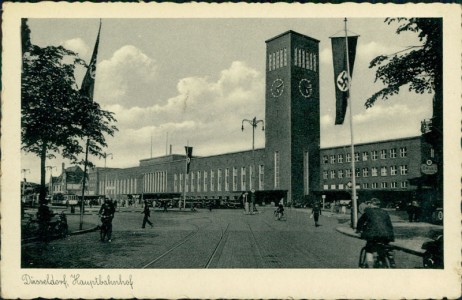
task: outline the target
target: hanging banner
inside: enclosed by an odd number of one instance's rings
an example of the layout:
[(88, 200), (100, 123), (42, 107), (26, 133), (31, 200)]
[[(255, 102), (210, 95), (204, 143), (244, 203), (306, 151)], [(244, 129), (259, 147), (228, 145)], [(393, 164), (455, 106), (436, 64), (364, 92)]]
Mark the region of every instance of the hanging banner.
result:
[(350, 72), (350, 79), (348, 77), (346, 55), (346, 48), (345, 37), (331, 37), (333, 57), (334, 75), (334, 79), (336, 95), (336, 112), (335, 125), (339, 125), (343, 124), (347, 107), (347, 102), (350, 86), (350, 82), (353, 72), (354, 61), (355, 61), (356, 48), (358, 36), (349, 36), (348, 39), (349, 64)]
[(186, 174), (189, 174), (190, 166), (192, 155), (193, 147), (185, 146), (186, 156), (187, 156), (186, 159)]

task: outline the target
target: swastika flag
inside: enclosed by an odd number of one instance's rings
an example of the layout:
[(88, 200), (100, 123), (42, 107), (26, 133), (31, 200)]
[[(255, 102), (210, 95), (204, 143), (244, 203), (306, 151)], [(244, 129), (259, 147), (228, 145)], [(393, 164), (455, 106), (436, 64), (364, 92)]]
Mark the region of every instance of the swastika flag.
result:
[(336, 112), (335, 125), (339, 125), (343, 124), (347, 107), (348, 96), (349, 92), (350, 82), (352, 76), (358, 36), (348, 36), (348, 54), (349, 60), (350, 78), (348, 78), (346, 54), (346, 46), (345, 37), (332, 37), (331, 39), (333, 55), (334, 77), (336, 96)]
[(101, 26), (101, 21), (100, 24), (97, 37), (95, 44), (94, 50), (92, 55), (91, 60), (86, 73), (82, 82), (81, 88), (80, 91), (81, 95), (88, 97), (91, 100), (93, 100), (94, 88), (95, 82), (96, 68), (98, 49), (100, 36)]
[(187, 156), (186, 159), (186, 173), (189, 174), (190, 166), (192, 155), (193, 147), (185, 146), (186, 156)]

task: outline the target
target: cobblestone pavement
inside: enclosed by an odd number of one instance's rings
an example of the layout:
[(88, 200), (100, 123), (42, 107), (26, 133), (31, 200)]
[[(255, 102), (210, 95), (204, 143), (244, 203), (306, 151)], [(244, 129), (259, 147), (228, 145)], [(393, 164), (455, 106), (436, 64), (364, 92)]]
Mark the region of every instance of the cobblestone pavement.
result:
[[(22, 268), (220, 268), (357, 268), (359, 252), (365, 242), (340, 233), (335, 229), (347, 220), (327, 214), (320, 217), (321, 227), (315, 227), (306, 210), (286, 209), (285, 217), (282, 221), (275, 220), (272, 207), (260, 207), (257, 215), (245, 215), (242, 210), (235, 209), (212, 210), (200, 209), (196, 212), (173, 210), (166, 213), (157, 211), (150, 213), (154, 227), (141, 228), (142, 219), (141, 208), (122, 210), (116, 214), (113, 224), (113, 238), (111, 243), (103, 243), (99, 241), (99, 233), (95, 231), (45, 243), (41, 242), (24, 243), (22, 249)], [(395, 255), (398, 268), (421, 268), (421, 257), (398, 251)], [(92, 222), (97, 223), (96, 212), (91, 210), (83, 217), (90, 227)], [(78, 219), (75, 215), (68, 220)]]

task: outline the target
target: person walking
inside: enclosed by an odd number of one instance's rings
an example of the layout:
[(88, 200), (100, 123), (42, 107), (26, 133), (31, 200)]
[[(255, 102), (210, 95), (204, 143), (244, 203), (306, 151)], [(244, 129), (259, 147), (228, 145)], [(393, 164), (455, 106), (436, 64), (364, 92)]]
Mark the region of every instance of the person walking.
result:
[(112, 201), (108, 198), (105, 198), (104, 202), (101, 207), (98, 213), (101, 219), (102, 224), (101, 227), (100, 235), (101, 241), (105, 242), (104, 241), (107, 236), (108, 243), (112, 241), (111, 236), (112, 238), (112, 221), (114, 217), (115, 211), (114, 205)]
[(319, 202), (317, 201), (315, 201), (313, 205), (311, 216), (314, 218), (315, 223), (315, 227), (316, 227), (320, 226), (318, 222), (319, 221), (319, 217), (321, 213), (321, 207)]
[(153, 226), (153, 225), (151, 221), (149, 219), (150, 215), (150, 211), (149, 206), (147, 201), (146, 201), (144, 206), (144, 210), (143, 210), (142, 214), (144, 214), (144, 220), (143, 218), (142, 228), (144, 229), (147, 222), (152, 228)]

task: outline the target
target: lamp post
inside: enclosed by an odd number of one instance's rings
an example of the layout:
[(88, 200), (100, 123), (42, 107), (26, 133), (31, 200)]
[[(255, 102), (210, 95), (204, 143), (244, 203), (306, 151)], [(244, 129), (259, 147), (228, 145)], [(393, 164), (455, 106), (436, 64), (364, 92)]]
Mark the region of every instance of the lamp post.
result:
[(53, 201), (53, 183), (52, 168), (57, 169), (56, 166), (46, 166), (46, 169), (49, 170), (50, 170), (50, 186), (49, 191), (50, 197), (50, 201)]
[(26, 201), (25, 196), (26, 178), (26, 172), (29, 172), (30, 174), (30, 170), (28, 169), (23, 169), (22, 168), (21, 173), (25, 174), (23, 175), (23, 179), (21, 182), (21, 218), (25, 217), (24, 216), (24, 206)]
[[(254, 179), (256, 171), (255, 164), (255, 156), (254, 152), (255, 148), (255, 129), (258, 125), (260, 122), (262, 125), (262, 131), (264, 131), (264, 121), (262, 120), (258, 120), (255, 116), (252, 120), (244, 119), (242, 121), (242, 125), (241, 130), (244, 131), (244, 123), (249, 123), (252, 127), (252, 169), (253, 167), (252, 173), (250, 173), (251, 179), (250, 177), (251, 191), (255, 190)], [(252, 205), (252, 213), (254, 209), (254, 205), (255, 195), (251, 195)]]
[(113, 157), (113, 154), (111, 153), (106, 153), (106, 151), (103, 155), (104, 161), (104, 171), (105, 175), (104, 186), (103, 190), (104, 200), (106, 197), (107, 182), (107, 178), (106, 161), (107, 157), (110, 156), (112, 161)]

